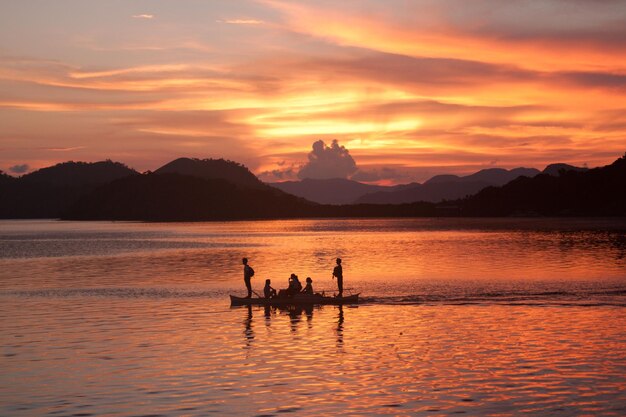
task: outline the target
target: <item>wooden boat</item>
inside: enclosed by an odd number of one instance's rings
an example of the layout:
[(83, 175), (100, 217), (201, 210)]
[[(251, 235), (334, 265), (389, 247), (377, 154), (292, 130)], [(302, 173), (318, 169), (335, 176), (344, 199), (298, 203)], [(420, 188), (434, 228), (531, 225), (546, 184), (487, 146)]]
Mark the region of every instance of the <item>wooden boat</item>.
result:
[(278, 297), (268, 299), (255, 297), (253, 298), (239, 297), (230, 294), (231, 304), (232, 306), (241, 305), (268, 305), (272, 306), (291, 305), (331, 305), (354, 304), (359, 302), (359, 294), (341, 297), (332, 297), (316, 295), (297, 295), (293, 297)]

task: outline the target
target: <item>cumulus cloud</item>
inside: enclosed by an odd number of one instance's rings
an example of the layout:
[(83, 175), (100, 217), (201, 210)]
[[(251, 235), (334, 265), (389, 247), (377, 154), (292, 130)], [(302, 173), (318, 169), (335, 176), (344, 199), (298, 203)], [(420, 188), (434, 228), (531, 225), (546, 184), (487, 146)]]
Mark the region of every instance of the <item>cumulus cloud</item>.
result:
[(25, 173), (30, 170), (30, 168), (28, 164), (17, 164), (19, 165), (15, 165), (9, 168), (9, 171), (15, 174), (21, 174)]
[(334, 178), (346, 178), (357, 171), (356, 163), (345, 147), (339, 145), (337, 140), (333, 140), (330, 146), (327, 146), (323, 140), (318, 140), (312, 144), (312, 150), (308, 155), (308, 162), (302, 167), (298, 173), (299, 178), (329, 179)]

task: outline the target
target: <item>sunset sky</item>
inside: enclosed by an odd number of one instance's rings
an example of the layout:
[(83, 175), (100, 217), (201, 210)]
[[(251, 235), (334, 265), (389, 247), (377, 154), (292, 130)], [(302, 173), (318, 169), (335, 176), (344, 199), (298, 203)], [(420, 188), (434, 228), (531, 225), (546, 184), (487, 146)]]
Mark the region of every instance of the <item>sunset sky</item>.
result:
[(553, 161), (592, 166), (608, 164), (626, 152), (626, 1), (565, 0), (504, 2), (499, 0), (351, 1), (67, 0), (0, 0), (0, 169), (17, 174), (67, 160), (95, 161), (111, 158), (141, 171), (154, 169), (177, 157), (223, 157), (244, 163), (265, 181), (295, 179), (315, 141), (322, 140), (330, 147), (333, 139), (346, 148), (357, 165), (356, 179), (385, 183), (420, 181), (439, 173), (467, 174), (488, 167), (543, 167)]

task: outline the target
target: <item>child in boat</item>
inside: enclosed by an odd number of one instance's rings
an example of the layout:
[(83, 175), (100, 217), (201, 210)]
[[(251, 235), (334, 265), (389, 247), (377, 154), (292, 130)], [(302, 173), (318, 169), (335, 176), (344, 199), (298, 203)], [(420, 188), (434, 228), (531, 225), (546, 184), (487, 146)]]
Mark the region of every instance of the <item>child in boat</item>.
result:
[(306, 280), (306, 285), (304, 289), (303, 289), (301, 293), (307, 295), (314, 295), (314, 293), (312, 285), (312, 279), (309, 277), (307, 277)]
[(264, 290), (264, 295), (267, 299), (276, 297), (276, 290), (272, 287), (271, 286), (271, 280), (266, 278)]

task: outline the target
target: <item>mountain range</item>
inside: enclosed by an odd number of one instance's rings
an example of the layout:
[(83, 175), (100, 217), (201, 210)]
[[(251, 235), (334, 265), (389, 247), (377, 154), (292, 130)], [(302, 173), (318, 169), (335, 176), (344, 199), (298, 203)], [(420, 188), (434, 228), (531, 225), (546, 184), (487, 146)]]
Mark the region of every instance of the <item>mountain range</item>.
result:
[[(505, 181), (512, 176), (516, 178), (502, 186), (487, 186), (475, 195), (439, 204), (427, 201), (395, 204), (319, 204), (291, 194), (261, 182), (243, 165), (221, 159), (200, 159), (180, 158), (165, 165), (154, 172), (140, 173), (120, 163), (108, 161), (94, 163), (66, 162), (16, 178), (0, 173), (0, 218), (60, 218), (72, 220), (125, 220), (180, 221), (289, 218), (309, 217), (398, 217), (467, 215), (471, 216), (552, 215), (626, 215), (626, 155), (608, 166), (589, 170), (554, 164), (538, 174), (530, 169), (506, 170), (484, 170), (466, 177), (437, 176), (422, 184), (409, 184), (386, 188), (394, 190), (381, 193), (392, 195), (433, 189), (437, 186), (451, 187), (456, 184), (460, 193), (469, 184)], [(341, 191), (347, 196), (351, 189), (374, 191), (370, 196), (380, 194), (380, 188), (359, 183), (355, 186), (348, 180), (301, 181), (305, 184), (321, 184), (320, 190), (346, 187)]]
[(551, 170), (531, 178), (527, 177), (520, 177), (500, 187), (488, 187), (471, 197), (457, 202), (461, 215), (469, 216), (626, 216), (626, 154), (609, 165), (591, 169), (557, 169), (559, 176), (551, 175)]
[[(102, 204), (99, 210), (112, 209), (101, 197), (106, 194), (109, 198), (109, 203), (115, 199), (115, 194), (109, 191), (116, 187), (123, 189), (127, 183), (136, 186), (135, 194), (126, 195), (127, 201), (116, 200), (114, 207), (120, 207), (135, 204), (135, 211), (143, 204), (150, 204), (141, 197), (153, 191), (154, 197), (168, 195), (171, 200), (177, 191), (168, 189), (167, 185), (173, 183), (172, 176), (187, 177), (179, 185), (184, 189), (186, 183), (193, 182), (188, 178), (209, 181), (201, 190), (193, 190), (196, 195), (208, 192), (213, 192), (213, 200), (226, 206), (227, 197), (220, 197), (220, 193), (237, 194), (235, 190), (229, 191), (228, 186), (233, 185), (249, 190), (263, 190), (271, 194), (271, 199), (284, 203), (281, 199), (305, 201), (299, 198), (286, 194), (263, 183), (244, 166), (235, 162), (221, 159), (205, 159), (179, 158), (150, 173), (142, 174), (120, 163), (108, 160), (94, 163), (76, 162), (71, 161), (44, 168), (16, 178), (0, 173), (0, 218), (57, 218), (71, 214), (79, 218), (77, 207), (86, 208), (91, 200), (99, 200)], [(154, 204), (160, 203), (165, 208), (167, 201), (153, 201)], [(141, 214), (147, 218), (148, 212)]]
[[(436, 203), (445, 200), (454, 200), (475, 194), (486, 187), (503, 185), (521, 176), (532, 177), (542, 172), (533, 168), (517, 168), (509, 170), (498, 168), (482, 169), (474, 174), (465, 176), (447, 175), (438, 175), (431, 178), (422, 184), (414, 183), (391, 186), (370, 185), (346, 179), (304, 179), (300, 181), (289, 181), (269, 184), (275, 187), (294, 195), (322, 204), (399, 204), (423, 201)], [(583, 170), (587, 168), (580, 168), (565, 164), (553, 164), (547, 166), (543, 172), (552, 175), (557, 175), (561, 172), (569, 170)]]
[(321, 204), (351, 204), (361, 197), (368, 194), (378, 192), (389, 189), (396, 188), (361, 183), (356, 181), (341, 178), (329, 179), (313, 179), (307, 178), (300, 181), (290, 181), (268, 184), (283, 191)]

